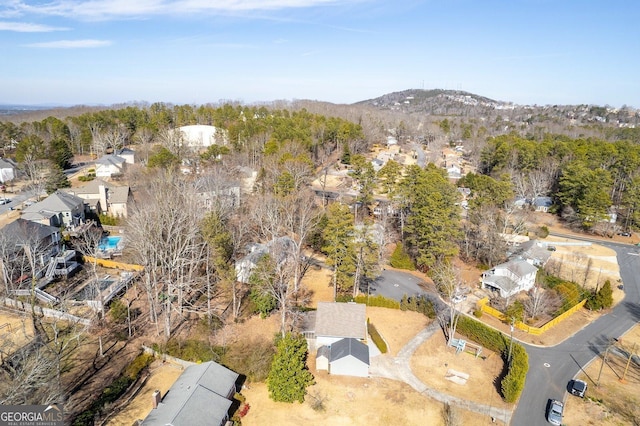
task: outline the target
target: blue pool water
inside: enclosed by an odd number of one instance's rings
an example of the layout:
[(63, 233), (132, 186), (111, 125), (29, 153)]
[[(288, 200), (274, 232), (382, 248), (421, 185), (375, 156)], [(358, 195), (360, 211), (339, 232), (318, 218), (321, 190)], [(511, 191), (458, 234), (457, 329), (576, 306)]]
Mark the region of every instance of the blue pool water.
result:
[(102, 239), (98, 247), (102, 251), (115, 250), (120, 242), (122, 238), (121, 236), (109, 236)]

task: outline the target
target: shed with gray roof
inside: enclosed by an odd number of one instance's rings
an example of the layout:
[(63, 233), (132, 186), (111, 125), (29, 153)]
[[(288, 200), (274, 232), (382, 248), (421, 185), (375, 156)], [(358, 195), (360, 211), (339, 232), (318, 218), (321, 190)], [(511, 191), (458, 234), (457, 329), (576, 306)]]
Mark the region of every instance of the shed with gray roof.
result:
[(329, 369), (329, 373), (333, 375), (343, 375), (361, 377), (368, 377), (370, 361), (369, 358), (369, 348), (365, 343), (353, 338), (344, 338), (332, 344), (330, 350)]

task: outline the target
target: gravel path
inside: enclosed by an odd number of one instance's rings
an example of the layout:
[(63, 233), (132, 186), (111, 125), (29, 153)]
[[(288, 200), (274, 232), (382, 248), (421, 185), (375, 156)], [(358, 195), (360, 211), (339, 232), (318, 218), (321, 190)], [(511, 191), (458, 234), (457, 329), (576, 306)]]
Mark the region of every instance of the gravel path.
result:
[(411, 357), (418, 347), (440, 329), (436, 320), (431, 325), (420, 332), (402, 348), (396, 357), (382, 355), (371, 358), (370, 375), (404, 382), (422, 394), (435, 400), (498, 419), (502, 421), (506, 424), (509, 424), (511, 416), (511, 410), (506, 410), (466, 400), (442, 393), (427, 386), (414, 375), (410, 366), (410, 361)]

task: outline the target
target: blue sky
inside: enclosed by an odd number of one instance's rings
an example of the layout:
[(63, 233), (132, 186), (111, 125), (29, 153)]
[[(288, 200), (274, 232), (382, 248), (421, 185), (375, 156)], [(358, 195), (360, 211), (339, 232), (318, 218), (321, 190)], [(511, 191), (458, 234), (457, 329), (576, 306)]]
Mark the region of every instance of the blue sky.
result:
[(78, 104), (109, 104), (136, 101), (200, 104), (226, 99), (248, 103), (286, 99), (310, 99), (340, 103), (352, 103), (395, 91), (416, 88), (459, 89), (500, 100), (526, 104), (590, 104), (640, 107), (640, 2), (631, 0), (203, 0), (0, 0), (0, 103), (73, 105)]

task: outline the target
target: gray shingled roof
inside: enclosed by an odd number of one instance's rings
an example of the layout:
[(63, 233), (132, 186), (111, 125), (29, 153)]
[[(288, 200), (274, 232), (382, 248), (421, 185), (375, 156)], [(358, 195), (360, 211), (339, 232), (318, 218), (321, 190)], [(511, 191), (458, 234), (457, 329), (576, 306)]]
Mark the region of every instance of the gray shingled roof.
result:
[(34, 222), (20, 218), (6, 225), (0, 229), (0, 233), (6, 238), (17, 243), (17, 242), (26, 241), (33, 237), (37, 237), (38, 241), (44, 240), (54, 234), (60, 232), (58, 228)]
[(366, 305), (363, 304), (351, 303), (318, 302), (315, 331), (316, 336), (332, 337), (353, 338), (364, 340), (367, 334), (366, 327)]
[(91, 196), (99, 200), (100, 193), (99, 190), (99, 186), (103, 186), (107, 189), (108, 197), (108, 202), (113, 203), (122, 204), (127, 203), (130, 190), (130, 187), (126, 185), (122, 186), (116, 186), (101, 179), (95, 179), (82, 186), (67, 190), (66, 192)]
[(190, 366), (184, 371), (167, 393), (160, 404), (144, 420), (143, 425), (179, 425), (206, 426), (222, 424), (233, 401), (225, 398), (233, 388), (234, 393), (238, 374), (212, 361), (201, 364)]
[(514, 259), (504, 263), (496, 266), (494, 269), (502, 268), (508, 270), (517, 276), (522, 277), (529, 274), (533, 272), (537, 272), (538, 269), (523, 259)]
[(52, 212), (60, 213), (58, 212), (66, 212), (71, 211), (78, 206), (82, 206), (84, 203), (83, 199), (74, 195), (61, 190), (59, 190), (48, 196), (48, 197), (41, 201), (25, 208), (22, 212), (29, 213)]
[(123, 158), (119, 156), (110, 154), (111, 155), (105, 155), (95, 160), (96, 165), (97, 164), (106, 165), (115, 165), (115, 166), (119, 167), (124, 163), (127, 161)]
[(330, 363), (348, 356), (351, 356), (370, 366), (369, 355), (369, 349), (367, 345), (354, 338), (345, 338), (333, 343), (330, 348)]
[(483, 282), (491, 287), (502, 289), (506, 294), (511, 294), (515, 290), (517, 286), (516, 282), (509, 278), (505, 276), (491, 275), (487, 275), (483, 280)]

